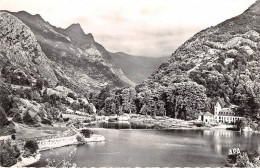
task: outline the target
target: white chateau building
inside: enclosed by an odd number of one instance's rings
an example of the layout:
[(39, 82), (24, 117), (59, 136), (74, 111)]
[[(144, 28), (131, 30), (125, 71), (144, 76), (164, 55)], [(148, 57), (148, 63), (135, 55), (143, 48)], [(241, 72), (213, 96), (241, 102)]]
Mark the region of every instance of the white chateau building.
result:
[(208, 112), (205, 113), (199, 116), (198, 120), (200, 120), (209, 123), (235, 123), (237, 121), (242, 119), (244, 117), (235, 116), (235, 112), (233, 111), (238, 107), (236, 106), (232, 106), (229, 108), (222, 108), (218, 101), (214, 107), (214, 116), (212, 113)]

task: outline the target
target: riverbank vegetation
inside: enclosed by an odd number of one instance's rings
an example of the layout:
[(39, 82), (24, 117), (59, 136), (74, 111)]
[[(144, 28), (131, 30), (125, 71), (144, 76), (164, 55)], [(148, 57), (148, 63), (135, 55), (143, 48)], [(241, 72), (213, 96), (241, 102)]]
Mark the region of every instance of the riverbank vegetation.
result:
[(242, 130), (242, 131), (246, 129), (249, 129), (253, 131), (260, 131), (260, 121), (253, 120), (249, 118), (244, 118), (240, 120), (236, 123), (238, 130)]
[[(47, 158), (46, 160), (47, 164), (47, 167), (69, 167), (76, 168), (77, 166), (75, 162), (74, 164), (72, 160), (75, 158), (77, 152), (77, 148), (74, 148), (70, 153), (68, 158), (66, 158), (62, 157), (61, 159), (57, 159), (57, 156), (56, 159), (51, 158)], [(54, 155), (53, 151), (52, 153), (51, 151), (51, 155)]]
[(18, 149), (17, 145), (13, 145), (12, 146), (11, 141), (0, 141), (0, 166), (5, 167), (9, 167), (17, 163), (18, 159), (19, 158), (21, 153), (19, 147)]
[(38, 150), (39, 148), (36, 140), (30, 140), (26, 141), (24, 146), (20, 145), (20, 146), (15, 143), (15, 140), (3, 140), (5, 141), (0, 141), (0, 166), (5, 167), (9, 167), (14, 165), (23, 160), (23, 158), (27, 158), (34, 157), (38, 154)]
[(260, 167), (260, 156), (256, 150), (250, 149), (241, 150), (241, 152), (239, 148), (238, 148), (234, 150), (236, 151), (234, 152), (231, 151), (235, 149), (231, 149), (230, 150), (229, 154), (227, 158), (226, 165), (224, 166), (231, 167)]

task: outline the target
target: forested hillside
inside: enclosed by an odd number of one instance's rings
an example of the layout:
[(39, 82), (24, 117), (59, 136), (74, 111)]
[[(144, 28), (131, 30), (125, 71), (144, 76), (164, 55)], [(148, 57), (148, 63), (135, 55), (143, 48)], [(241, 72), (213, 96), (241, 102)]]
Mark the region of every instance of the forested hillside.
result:
[[(207, 103), (208, 109), (212, 109), (214, 103), (218, 100), (222, 105), (229, 106), (230, 104), (234, 104), (240, 106), (239, 112), (245, 116), (249, 115), (254, 118), (259, 113), (260, 105), (260, 47), (259, 43), (260, 39), (260, 29), (259, 25), (260, 21), (260, 1), (258, 1), (254, 4), (242, 14), (238, 16), (225, 21), (215, 26), (206, 29), (198, 33), (187, 41), (174, 52), (169, 60), (161, 65), (157, 71), (144, 83), (148, 88), (157, 91), (157, 85), (167, 88), (177, 85), (185, 85), (191, 82), (194, 82), (203, 88), (201, 93), (205, 93), (207, 97)], [(182, 108), (189, 106), (189, 103), (185, 103)]]
[[(114, 112), (114, 106), (118, 104), (123, 105), (118, 107), (124, 111), (155, 115), (161, 115), (165, 113), (169, 116), (184, 119), (196, 119), (201, 112), (213, 111), (213, 107), (217, 101), (224, 107), (235, 105), (240, 106), (235, 114), (245, 116), (255, 119), (260, 111), (260, 28), (260, 1), (258, 1), (239, 16), (232, 18), (212, 27), (206, 29), (199, 32), (188, 40), (175, 51), (171, 56), (169, 60), (161, 64), (159, 68), (146, 80), (141, 84), (136, 86), (135, 89), (128, 88), (117, 92), (105, 100), (116, 104), (107, 109), (108, 113)], [(106, 103), (103, 107), (107, 108)]]

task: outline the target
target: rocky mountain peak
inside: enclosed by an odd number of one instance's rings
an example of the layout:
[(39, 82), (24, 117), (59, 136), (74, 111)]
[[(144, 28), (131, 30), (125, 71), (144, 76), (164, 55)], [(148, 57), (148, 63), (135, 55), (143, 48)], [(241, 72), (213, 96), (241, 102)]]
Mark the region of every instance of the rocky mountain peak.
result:
[(85, 33), (80, 24), (78, 23), (76, 23), (71, 25), (67, 28), (66, 28), (64, 32), (69, 36), (72, 40), (73, 41), (80, 45), (85, 44), (83, 45), (88, 44), (88, 46), (94, 43), (94, 39), (92, 35), (93, 34), (85, 34)]
[(75, 23), (71, 25), (67, 28), (66, 27), (66, 31), (71, 31), (77, 33), (84, 33), (85, 35), (84, 31), (79, 23)]
[(4, 15), (0, 13), (0, 42), (4, 47), (0, 46), (0, 66), (4, 59), (10, 60), (11, 63), (18, 65), (29, 72), (34, 70), (35, 73), (38, 73), (53, 85), (58, 81), (67, 87), (76, 91), (84, 91), (92, 89), (99, 89), (105, 82), (118, 87), (133, 85), (130, 80), (113, 65), (108, 61), (110, 56), (107, 50), (101, 45), (95, 42), (92, 34), (85, 34), (80, 24), (73, 24), (66, 29), (58, 28), (45, 21), (40, 15), (32, 15), (24, 11), (16, 13), (6, 11)]
[[(20, 11), (16, 13), (18, 14), (16, 15), (19, 15), (21, 17), (25, 17), (32, 20), (40, 22), (47, 22), (41, 17), (42, 16), (38, 14), (32, 15), (29, 13), (25, 11)], [(6, 11), (9, 13), (14, 14), (13, 12), (10, 12)]]

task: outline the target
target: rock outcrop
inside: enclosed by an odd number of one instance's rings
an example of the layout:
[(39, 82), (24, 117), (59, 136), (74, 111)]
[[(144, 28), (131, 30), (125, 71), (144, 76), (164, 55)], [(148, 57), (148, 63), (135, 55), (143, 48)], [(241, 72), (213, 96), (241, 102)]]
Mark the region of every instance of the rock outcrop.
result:
[(43, 77), (47, 79), (52, 86), (56, 85), (58, 83), (78, 92), (100, 89), (104, 84), (109, 84), (115, 87), (121, 87), (135, 85), (120, 70), (110, 62), (111, 57), (104, 47), (96, 42), (91, 34), (85, 34), (85, 33), (79, 24), (73, 24), (66, 29), (58, 28), (43, 20), (40, 15), (31, 15), (24, 11), (16, 13), (1, 11), (1, 19), (0, 60), (10, 61), (13, 64), (22, 67), (28, 71), (32, 71), (39, 74)]
[(12, 64), (19, 67), (24, 70), (31, 73), (38, 74), (48, 80), (49, 84), (54, 86), (58, 81), (55, 75), (53, 68), (53, 64), (46, 56), (42, 50), (35, 37), (32, 31), (20, 20), (14, 16), (6, 12), (0, 12), (0, 49), (1, 65), (8, 61)]

